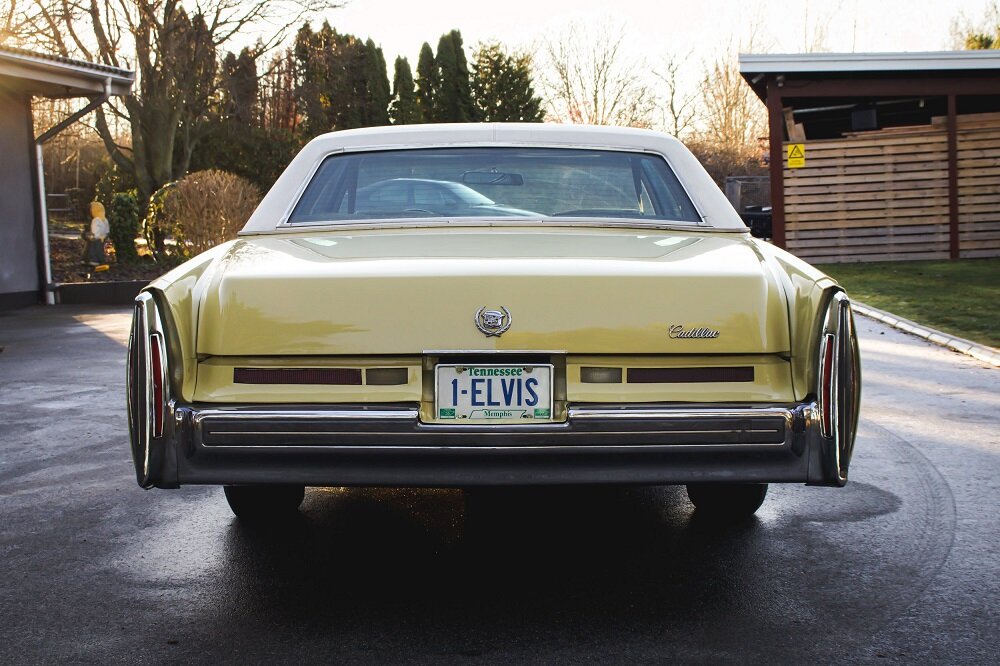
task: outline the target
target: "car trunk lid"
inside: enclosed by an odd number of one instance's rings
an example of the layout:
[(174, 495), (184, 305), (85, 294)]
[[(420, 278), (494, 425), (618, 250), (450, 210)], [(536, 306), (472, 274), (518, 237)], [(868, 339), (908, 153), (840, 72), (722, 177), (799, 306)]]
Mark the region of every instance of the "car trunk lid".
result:
[(385, 355), (457, 350), (523, 350), (597, 354), (658, 354), (777, 353), (789, 350), (786, 306), (779, 286), (745, 234), (563, 228), (451, 229), (447, 228), (249, 236), (235, 242), (206, 281), (200, 311), (197, 346), (199, 354), (237, 356), (282, 355)]

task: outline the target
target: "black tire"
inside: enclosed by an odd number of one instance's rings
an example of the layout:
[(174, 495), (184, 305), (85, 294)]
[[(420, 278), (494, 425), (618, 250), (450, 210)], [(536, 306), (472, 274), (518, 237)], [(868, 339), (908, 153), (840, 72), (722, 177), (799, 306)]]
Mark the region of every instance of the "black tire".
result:
[(239, 518), (245, 520), (266, 520), (289, 516), (295, 513), (303, 500), (305, 490), (303, 486), (280, 485), (246, 486), (229, 485), (224, 487), (225, 496), (232, 511)]
[(766, 496), (768, 485), (752, 483), (705, 483), (703, 484), (688, 484), (686, 488), (689, 499), (696, 508), (696, 515), (708, 518), (734, 520), (752, 516), (762, 504)]

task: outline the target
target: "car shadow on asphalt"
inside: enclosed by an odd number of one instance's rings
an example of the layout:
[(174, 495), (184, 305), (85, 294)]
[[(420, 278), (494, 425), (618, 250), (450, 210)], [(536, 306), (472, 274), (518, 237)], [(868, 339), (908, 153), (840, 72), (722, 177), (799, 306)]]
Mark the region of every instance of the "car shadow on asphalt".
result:
[(310, 490), (302, 514), (277, 526), (233, 522), (225, 542), (233, 593), (260, 604), (260, 610), (292, 621), (331, 626), (367, 621), (424, 625), (432, 632), (442, 625), (491, 636), (498, 626), (510, 627), (511, 615), (541, 627), (565, 621), (584, 627), (609, 614), (647, 612), (661, 619), (692, 612), (692, 606), (738, 607), (729, 581), (753, 546), (760, 522), (755, 518), (725, 525), (696, 519), (682, 487), (663, 488), (564, 488), (479, 490), (346, 489)]

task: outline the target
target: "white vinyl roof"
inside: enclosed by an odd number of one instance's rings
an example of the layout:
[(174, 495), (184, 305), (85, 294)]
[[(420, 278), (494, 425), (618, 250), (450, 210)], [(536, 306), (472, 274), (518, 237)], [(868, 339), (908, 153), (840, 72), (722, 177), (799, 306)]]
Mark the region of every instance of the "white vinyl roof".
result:
[(976, 50), (970, 51), (913, 52), (833, 53), (788, 54), (739, 54), (739, 67), (742, 74), (750, 74), (822, 72), (893, 72), (928, 71), (1000, 70), (1000, 50)]
[[(722, 192), (693, 155), (675, 138), (662, 133), (634, 128), (540, 123), (467, 123), (388, 126), (332, 132), (315, 138), (301, 150), (278, 179), (248, 221), (241, 233), (246, 234), (310, 230), (305, 226), (285, 223), (307, 182), (324, 159), (338, 152), (463, 146), (525, 146), (610, 149), (655, 152), (662, 155), (670, 165), (702, 216), (704, 225), (719, 229), (746, 230), (746, 226)], [(329, 228), (344, 227), (343, 223), (330, 223)]]

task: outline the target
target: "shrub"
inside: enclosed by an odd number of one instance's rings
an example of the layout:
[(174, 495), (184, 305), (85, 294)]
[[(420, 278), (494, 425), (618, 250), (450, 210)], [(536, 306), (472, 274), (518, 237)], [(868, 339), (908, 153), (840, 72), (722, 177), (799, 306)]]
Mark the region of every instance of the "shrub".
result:
[(175, 229), (171, 229), (168, 221), (165, 216), (165, 202), (168, 195), (174, 188), (177, 183), (168, 183), (153, 193), (147, 206), (147, 212), (142, 224), (142, 232), (150, 252), (156, 261), (161, 261), (166, 258), (165, 239), (169, 236), (177, 236)]
[[(162, 203), (154, 217), (154, 229), (173, 234), (178, 252), (186, 256), (199, 253), (227, 240), (233, 239), (260, 201), (261, 195), (259, 188), (245, 179), (228, 172), (216, 170), (209, 170), (192, 173), (175, 183), (162, 195)], [(153, 202), (151, 202), (149, 215), (153, 215)]]
[(115, 249), (115, 256), (119, 262), (134, 262), (138, 257), (135, 246), (135, 240), (140, 231), (140, 209), (136, 191), (127, 192), (117, 192), (111, 198), (107, 213), (110, 230), (109, 235)]
[(115, 194), (121, 192), (125, 192), (136, 189), (135, 179), (131, 174), (124, 171), (115, 164), (111, 164), (105, 170), (97, 182), (94, 192), (94, 199), (109, 207), (112, 199)]
[(700, 139), (685, 141), (687, 146), (699, 160), (719, 187), (723, 188), (726, 177), (731, 176), (765, 175), (769, 172), (761, 163), (761, 153), (756, 147), (736, 146)]

